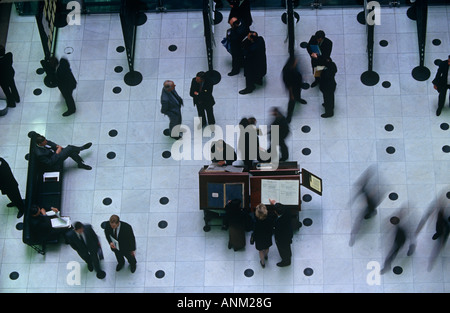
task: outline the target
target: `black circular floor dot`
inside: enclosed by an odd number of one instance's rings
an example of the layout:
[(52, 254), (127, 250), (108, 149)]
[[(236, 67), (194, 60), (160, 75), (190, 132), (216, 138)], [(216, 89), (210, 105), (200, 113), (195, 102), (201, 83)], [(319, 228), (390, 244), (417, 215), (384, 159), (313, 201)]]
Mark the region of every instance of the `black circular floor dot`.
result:
[(310, 88), (310, 84), (305, 82), (304, 82), (302, 83), (301, 84), (301, 89), (306, 90)]
[(395, 152), (395, 148), (391, 146), (390, 146), (386, 148), (386, 152), (389, 154), (394, 154)]
[(403, 274), (402, 273), (403, 271), (402, 267), (398, 266), (395, 266), (393, 269), (393, 273), (397, 275)]
[(441, 44), (441, 40), (439, 39), (435, 39), (433, 40), (432, 41), (433, 45), (438, 46)]
[(385, 88), (389, 88), (391, 85), (392, 84), (388, 81), (384, 81), (382, 84), (383, 87)]
[(159, 270), (155, 272), (155, 277), (159, 279), (161, 279), (165, 276), (165, 272), (163, 270)]
[(164, 135), (166, 136), (170, 136), (170, 129), (164, 129), (163, 132)]
[(177, 50), (177, 46), (175, 45), (170, 45), (168, 48), (169, 51), (173, 52)]
[(20, 231), (23, 230), (23, 224), (24, 223), (20, 222), (16, 224), (16, 229)]
[(106, 198), (104, 198), (102, 202), (103, 204), (107, 206), (111, 204), (112, 203), (112, 199), (108, 197)]
[(244, 275), (247, 277), (252, 277), (254, 275), (254, 271), (251, 269), (247, 269), (244, 271)]
[(312, 200), (312, 196), (308, 194), (305, 194), (302, 198), (304, 202), (310, 202)]
[(110, 130), (108, 134), (109, 134), (110, 137), (116, 137), (118, 135), (118, 131), (114, 129), (113, 129), (111, 130)]
[(391, 124), (386, 124), (384, 128), (385, 128), (386, 131), (390, 132), (394, 130), (394, 126)]
[(441, 59), (436, 59), (435, 58), (434, 63), (436, 66), (440, 66), (440, 65), (442, 61)]
[(390, 218), (390, 223), (394, 225), (397, 225), (400, 221), (400, 219), (398, 217), (394, 216)]
[(40, 88), (36, 88), (33, 92), (34, 95), (38, 96), (42, 94), (42, 90)]
[(24, 158), (26, 158), (24, 159), (28, 161), (29, 159), (29, 153), (27, 153)]
[(115, 72), (117, 73), (121, 73), (123, 71), (123, 67), (121, 66), (116, 66), (114, 69)]
[(74, 51), (73, 47), (67, 47), (64, 49), (64, 53), (67, 54), (72, 54)]
[(311, 226), (313, 223), (312, 219), (308, 218), (306, 218), (303, 220), (303, 224), (306, 226)]
[(384, 47), (388, 46), (388, 41), (386, 40), (382, 40), (379, 42), (380, 46)]
[(307, 42), (301, 42), (300, 45), (301, 48), (307, 48), (308, 44)]
[(40, 75), (44, 74), (45, 72), (46, 71), (42, 68), (38, 68), (36, 71), (37, 74)]
[(446, 197), (449, 199), (450, 199), (450, 191), (446, 193)]
[(110, 159), (114, 159), (116, 157), (116, 153), (114, 152), (108, 152), (107, 154), (107, 158)]
[(112, 91), (116, 94), (120, 93), (122, 90), (120, 87), (116, 86), (117, 87), (114, 87)]
[(168, 222), (163, 220), (159, 222), (158, 225), (159, 228), (164, 229), (168, 226)]
[(162, 157), (166, 159), (171, 157), (171, 152), (169, 151), (165, 151), (162, 153)]
[(305, 268), (303, 272), (305, 276), (312, 276), (314, 272), (313, 269), (309, 268)]
[(310, 155), (311, 153), (311, 149), (307, 148), (303, 148), (305, 149), (302, 149), (302, 154), (305, 155)]
[(445, 145), (442, 147), (442, 151), (445, 153), (449, 153), (450, 151), (450, 146), (449, 145)]
[(17, 280), (19, 277), (19, 273), (14, 271), (15, 272), (11, 272), (9, 276), (10, 279), (13, 280)]
[(440, 126), (441, 129), (444, 130), (448, 130), (449, 128), (449, 124), (447, 123), (441, 123)]
[(166, 197), (161, 197), (159, 201), (160, 203), (161, 204), (166, 205), (169, 201), (170, 200)]
[(393, 192), (389, 194), (389, 199), (393, 201), (397, 200), (398, 198), (398, 194), (394, 192)]
[(116, 51), (120, 53), (124, 51), (125, 51), (125, 47), (121, 46), (118, 46), (116, 49)]
[(303, 133), (309, 133), (311, 130), (312, 129), (308, 126), (306, 125), (301, 128), (301, 129)]
[(102, 229), (105, 229), (107, 225), (108, 222), (109, 224), (109, 221), (103, 221), (100, 226), (101, 226)]

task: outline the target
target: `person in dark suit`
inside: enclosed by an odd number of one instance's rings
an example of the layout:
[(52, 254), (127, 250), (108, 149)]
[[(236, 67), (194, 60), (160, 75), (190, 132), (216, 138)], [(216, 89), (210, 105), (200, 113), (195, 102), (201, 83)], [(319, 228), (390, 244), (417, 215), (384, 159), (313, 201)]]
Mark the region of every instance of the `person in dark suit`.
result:
[(172, 134), (172, 131), (176, 126), (181, 125), (182, 121), (181, 108), (183, 105), (183, 100), (176, 91), (174, 82), (170, 80), (166, 80), (163, 85), (163, 87), (160, 100), (161, 104), (161, 113), (169, 117), (169, 129), (171, 138), (176, 139), (182, 138), (180, 132), (176, 134)]
[(36, 145), (34, 148), (34, 152), (36, 155), (38, 160), (49, 169), (53, 169), (56, 170), (60, 169), (63, 163), (66, 159), (70, 157), (77, 163), (79, 168), (82, 168), (87, 170), (91, 170), (93, 168), (90, 166), (85, 164), (79, 153), (84, 150), (88, 149), (93, 145), (90, 142), (80, 147), (69, 145), (65, 148), (53, 142), (48, 140), (42, 135), (37, 135), (35, 139)]
[[(49, 241), (55, 240), (59, 240), (60, 236), (65, 233), (70, 229), (66, 228), (52, 228), (51, 217), (47, 215), (47, 211), (45, 208), (41, 208), (37, 205), (32, 205), (29, 212), (30, 214), (30, 220), (29, 218), (31, 236), (36, 240), (42, 245), (43, 250), (45, 250), (46, 244)], [(56, 208), (52, 207), (49, 211), (54, 211), (56, 214), (60, 211)]]
[[(283, 115), (278, 108), (274, 107), (271, 111), (271, 113), (274, 119), (271, 125), (271, 130), (273, 126), (278, 126), (278, 144), (280, 148), (280, 154), (279, 161), (284, 161), (288, 160), (289, 156), (289, 151), (287, 145), (285, 141), (290, 132), (289, 125), (286, 119)], [(270, 153), (271, 149), (275, 149), (278, 147), (269, 147), (267, 152)], [(272, 136), (272, 131), (270, 131), (270, 136)]]
[(228, 165), (232, 165), (234, 161), (238, 160), (237, 159), (237, 155), (234, 149), (224, 141), (221, 139), (219, 140), (214, 142), (211, 146), (211, 161), (216, 163), (217, 162), (219, 166)]
[(241, 199), (232, 199), (234, 200), (229, 200), (225, 207), (224, 226), (228, 227), (229, 233), (228, 249), (234, 248), (234, 252), (244, 248), (246, 244), (245, 232), (246, 228), (246, 220), (247, 218), (246, 213), (241, 207)]
[(270, 204), (274, 206), (274, 211), (277, 216), (274, 222), (273, 230), (275, 242), (279, 252), (281, 258), (281, 262), (277, 263), (277, 266), (282, 267), (289, 266), (291, 263), (291, 259), (292, 255), (291, 246), (293, 235), (293, 231), (290, 214), (288, 209), (280, 203), (275, 201), (277, 200), (269, 199)]
[(253, 240), (255, 244), (255, 248), (259, 251), (260, 263), (263, 268), (265, 268), (265, 262), (268, 258), (269, 249), (272, 245), (273, 226), (274, 220), (274, 216), (269, 213), (265, 205), (261, 203), (255, 209), (255, 220), (254, 229), (252, 235)]
[(106, 238), (109, 244), (111, 249), (114, 253), (118, 262), (116, 267), (116, 271), (120, 271), (123, 267), (125, 263), (125, 258), (127, 259), (130, 265), (130, 269), (133, 274), (136, 269), (137, 260), (136, 259), (136, 242), (132, 226), (127, 223), (120, 220), (119, 216), (115, 215), (112, 215), (109, 220), (109, 223), (106, 223), (104, 230)]
[(327, 59), (324, 64), (325, 67), (322, 71), (321, 75), (319, 88), (323, 95), (323, 99), (324, 101), (323, 105), (325, 109), (325, 113), (320, 116), (324, 118), (332, 117), (334, 114), (335, 99), (334, 94), (336, 89), (336, 85), (335, 76), (337, 72), (337, 68), (335, 63), (331, 59)]
[(266, 48), (264, 39), (255, 32), (248, 32), (247, 39), (243, 43), (244, 65), (244, 75), (246, 79), (246, 88), (238, 92), (244, 95), (252, 92), (255, 88), (255, 84), (261, 85), (263, 84), (262, 79), (266, 75), (267, 71), (267, 67)]
[[(313, 71), (314, 74), (314, 68), (318, 66), (323, 66), (326, 60), (331, 57), (332, 48), (333, 44), (331, 40), (325, 37), (325, 32), (319, 29), (310, 39), (307, 45), (307, 51), (311, 58), (311, 62)], [(319, 77), (315, 77), (315, 81), (311, 85), (312, 88), (318, 85), (319, 81)], [(320, 53), (315, 52), (312, 46), (318, 46)]]
[(11, 52), (5, 53), (5, 47), (1, 45), (0, 46), (0, 85), (6, 97), (7, 101), (7, 107), (16, 107), (16, 103), (20, 102), (20, 97), (14, 80), (15, 72), (13, 66), (13, 56)]
[(193, 99), (194, 106), (196, 106), (199, 118), (200, 118), (202, 123), (202, 127), (204, 127), (208, 124), (209, 125), (215, 125), (215, 119), (213, 109), (215, 102), (214, 98), (212, 94), (213, 90), (213, 85), (208, 78), (206, 80), (205, 72), (201, 71), (196, 74), (196, 77), (193, 78), (191, 82), (190, 95)]
[(241, 69), (244, 65), (244, 56), (242, 46), (242, 41), (246, 38), (249, 31), (249, 26), (244, 23), (236, 17), (232, 17), (229, 21), (231, 28), (227, 30), (227, 36), (229, 40), (230, 44), (230, 53), (232, 57), (232, 68), (228, 75), (229, 76), (233, 76), (239, 74)]
[(432, 82), (434, 87), (439, 93), (438, 102), (438, 108), (436, 112), (437, 117), (438, 115), (439, 117), (444, 106), (446, 99), (447, 91), (450, 87), (450, 74), (449, 70), (450, 62), (450, 56), (449, 54), (447, 61), (442, 61), (439, 66), (438, 70), (435, 77)]
[(288, 112), (286, 117), (289, 124), (292, 118), (296, 102), (299, 102), (303, 104), (307, 104), (306, 100), (301, 98), (301, 87), (303, 82), (302, 75), (298, 67), (298, 58), (294, 56), (290, 56), (288, 60), (283, 68), (282, 73), (282, 77), (285, 87), (289, 93)]
[(58, 65), (56, 69), (56, 75), (57, 85), (62, 95), (65, 100), (67, 107), (67, 111), (61, 114), (66, 117), (76, 112), (76, 107), (74, 99), (72, 94), (75, 89), (77, 85), (77, 82), (71, 70), (69, 62), (66, 58), (61, 58)]
[(74, 229), (70, 230), (66, 235), (66, 241), (79, 255), (88, 265), (88, 270), (92, 272), (95, 269), (97, 278), (102, 279), (107, 275), (101, 268), (100, 259), (103, 259), (103, 255), (101, 245), (97, 235), (90, 224), (84, 224), (80, 222), (76, 222), (74, 225)]
[(235, 17), (242, 21), (244, 23), (249, 27), (251, 26), (253, 21), (251, 13), (250, 0), (226, 0), (228, 1), (231, 8), (229, 15), (228, 22), (231, 18)]
[(11, 202), (6, 206), (9, 207), (17, 206), (18, 210), (17, 218), (23, 217), (24, 211), (24, 202), (19, 190), (18, 183), (15, 178), (8, 163), (7, 164), (6, 160), (0, 157), (0, 187), (1, 193), (7, 195)]

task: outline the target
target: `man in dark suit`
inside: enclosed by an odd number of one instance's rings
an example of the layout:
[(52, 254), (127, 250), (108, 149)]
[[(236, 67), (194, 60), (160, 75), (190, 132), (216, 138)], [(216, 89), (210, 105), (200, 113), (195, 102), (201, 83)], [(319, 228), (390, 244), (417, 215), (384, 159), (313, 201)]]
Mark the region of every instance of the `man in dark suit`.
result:
[(121, 221), (117, 215), (112, 215), (109, 220), (109, 223), (106, 223), (105, 228), (105, 235), (108, 242), (117, 259), (118, 263), (116, 267), (116, 271), (120, 271), (123, 267), (125, 263), (125, 258), (127, 259), (130, 265), (130, 269), (133, 274), (136, 269), (136, 242), (132, 227), (128, 223)]
[[(66, 227), (62, 228), (53, 228), (51, 221), (51, 216), (47, 215), (47, 211), (45, 208), (41, 208), (37, 205), (32, 205), (29, 212), (30, 216), (29, 222), (30, 224), (30, 232), (33, 239), (38, 241), (42, 246), (43, 250), (45, 250), (46, 244), (49, 241), (58, 240), (61, 235), (67, 232), (70, 229)], [(53, 211), (55, 214), (59, 214), (59, 209), (52, 207), (49, 211)]]
[(331, 59), (327, 59), (324, 64), (325, 67), (322, 71), (321, 75), (319, 88), (323, 95), (324, 102), (323, 105), (325, 109), (325, 113), (320, 116), (326, 118), (334, 116), (334, 109), (335, 99), (334, 95), (336, 88), (335, 74), (337, 73), (337, 68), (335, 63)]
[(74, 225), (74, 229), (70, 230), (66, 235), (66, 239), (67, 243), (71, 246), (88, 265), (88, 270), (92, 272), (95, 269), (97, 278), (102, 279), (107, 275), (102, 269), (100, 263), (100, 259), (102, 259), (103, 255), (100, 242), (97, 235), (90, 224), (83, 224), (80, 222), (76, 222)]
[(213, 85), (208, 78), (206, 80), (205, 72), (201, 71), (196, 74), (196, 77), (193, 78), (191, 82), (190, 95), (193, 99), (194, 106), (196, 106), (199, 118), (200, 118), (202, 123), (202, 127), (204, 127), (208, 124), (209, 125), (215, 125), (215, 119), (213, 109), (214, 103), (215, 105), (215, 100), (212, 94), (213, 90)]
[(447, 91), (450, 87), (450, 74), (449, 70), (450, 62), (450, 54), (446, 61), (442, 61), (439, 67), (435, 77), (432, 82), (435, 88), (439, 93), (438, 104), (438, 108), (436, 112), (436, 116), (441, 116), (440, 115), (445, 103)]
[(93, 168), (85, 163), (78, 153), (91, 147), (93, 143), (88, 143), (80, 147), (69, 145), (64, 148), (51, 141), (48, 141), (45, 137), (41, 135), (37, 135), (35, 139), (36, 145), (34, 148), (34, 152), (36, 155), (38, 160), (48, 168), (56, 170), (60, 169), (64, 161), (65, 160), (70, 157), (77, 163), (79, 168), (82, 168), (87, 170), (91, 170)]
[(221, 139), (219, 140), (214, 142), (211, 146), (211, 160), (212, 162), (216, 162), (221, 166), (228, 165), (232, 165), (234, 161), (238, 160), (237, 159), (237, 155), (234, 149), (224, 141)]
[(274, 212), (277, 216), (274, 222), (273, 232), (275, 241), (281, 258), (281, 262), (277, 263), (277, 266), (282, 267), (289, 266), (291, 263), (291, 259), (292, 255), (291, 246), (293, 236), (293, 232), (290, 214), (288, 209), (280, 203), (275, 201), (277, 200), (269, 199), (270, 204), (274, 206)]
[(4, 159), (0, 157), (0, 189), (2, 194), (6, 194), (8, 198), (12, 201), (6, 206), (9, 207), (17, 206), (18, 210), (17, 218), (22, 217), (24, 212), (24, 202), (21, 195), (18, 187), (18, 183), (15, 178), (8, 163)]
[(232, 76), (236, 75), (240, 73), (240, 69), (244, 66), (244, 56), (242, 48), (242, 42), (246, 37), (249, 32), (249, 26), (244, 23), (236, 17), (232, 17), (229, 21), (231, 28), (227, 32), (227, 36), (229, 40), (230, 44), (230, 53), (232, 57), (232, 70), (228, 74), (228, 76)]
[[(277, 107), (273, 107), (271, 113), (274, 119), (271, 125), (271, 130), (273, 126), (278, 126), (278, 144), (280, 148), (280, 152), (281, 156), (279, 157), (279, 161), (284, 161), (288, 160), (289, 156), (289, 152), (285, 140), (290, 133), (289, 124), (286, 119)], [(271, 151), (271, 149), (275, 149), (278, 147), (270, 147), (267, 151), (269, 154)], [(273, 136), (272, 131), (270, 131), (270, 136)]]
[(226, 0), (228, 1), (231, 8), (229, 15), (228, 22), (231, 18), (235, 17), (242, 21), (245, 24), (249, 27), (251, 26), (253, 21), (252, 18), (251, 13), (250, 0)]
[(67, 59), (61, 58), (58, 65), (56, 69), (56, 75), (57, 85), (62, 95), (65, 100), (67, 107), (67, 111), (61, 114), (66, 117), (76, 112), (76, 108), (74, 99), (72, 94), (77, 85), (77, 82), (71, 70), (70, 65)]
[(262, 78), (267, 74), (267, 70), (266, 48), (264, 39), (255, 32), (251, 32), (247, 35), (247, 39), (243, 42), (244, 66), (244, 75), (246, 79), (246, 88), (238, 92), (241, 94), (247, 94), (252, 92), (255, 88), (255, 84), (262, 85)]
[(174, 139), (180, 139), (181, 137), (180, 131), (176, 134), (172, 134), (172, 131), (176, 126), (181, 125), (182, 121), (181, 107), (183, 106), (183, 100), (178, 94), (175, 89), (175, 84), (172, 80), (167, 80), (163, 83), (163, 87), (160, 99), (161, 105), (161, 113), (169, 117), (169, 126), (170, 136)]
[(298, 58), (294, 56), (290, 56), (288, 60), (283, 68), (282, 72), (282, 76), (285, 87), (289, 93), (289, 97), (287, 119), (288, 123), (290, 123), (292, 118), (296, 102), (304, 104), (308, 103), (303, 99), (301, 97), (301, 87), (303, 82), (302, 75), (299, 70), (298, 65)]
[(0, 46), (0, 85), (6, 97), (7, 101), (7, 107), (16, 107), (16, 103), (20, 102), (20, 98), (16, 87), (14, 78), (15, 72), (13, 66), (12, 67), (13, 61), (13, 56), (11, 52), (5, 53), (5, 47), (1, 45)]
[[(333, 44), (331, 40), (325, 37), (325, 32), (319, 29), (310, 39), (307, 45), (307, 50), (311, 58), (311, 62), (313, 71), (314, 72), (315, 67), (319, 66), (323, 66), (326, 60), (330, 58)], [(315, 76), (315, 81), (311, 85), (312, 88), (316, 86), (319, 82), (320, 78)], [(314, 47), (318, 48), (319, 52), (315, 51)]]

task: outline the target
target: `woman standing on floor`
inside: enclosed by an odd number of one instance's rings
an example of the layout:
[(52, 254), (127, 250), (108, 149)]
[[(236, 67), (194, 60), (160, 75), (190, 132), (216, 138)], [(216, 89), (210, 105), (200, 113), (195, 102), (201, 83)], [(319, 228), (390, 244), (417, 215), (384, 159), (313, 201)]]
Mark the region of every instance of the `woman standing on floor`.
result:
[(268, 258), (269, 249), (272, 245), (273, 225), (273, 217), (267, 213), (268, 211), (265, 205), (261, 203), (255, 209), (255, 215), (256, 219), (254, 227), (254, 231), (252, 237), (255, 243), (255, 248), (259, 251), (260, 263), (263, 268), (265, 268), (265, 262)]

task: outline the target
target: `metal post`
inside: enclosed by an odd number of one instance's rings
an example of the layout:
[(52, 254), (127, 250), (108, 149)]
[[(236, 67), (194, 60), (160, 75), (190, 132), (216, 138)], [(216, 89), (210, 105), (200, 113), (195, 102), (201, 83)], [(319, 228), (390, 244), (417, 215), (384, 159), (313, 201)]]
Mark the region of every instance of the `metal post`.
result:
[(419, 48), (419, 52), (420, 64), (412, 70), (412, 74), (413, 78), (419, 81), (425, 81), (430, 77), (431, 73), (429, 69), (424, 66), (426, 36), (427, 22), (428, 4), (428, 0), (416, 0), (415, 4), (415, 8), (417, 27), (418, 42)]
[(364, 24), (366, 24), (367, 38), (367, 43), (368, 65), (368, 70), (363, 73), (360, 78), (362, 83), (368, 86), (372, 86), (376, 85), (379, 81), (379, 76), (373, 69), (373, 59), (374, 37), (374, 30), (375, 26), (374, 23), (368, 23), (367, 20), (368, 16), (375, 8), (368, 10), (367, 5), (367, 0), (364, 0)]

